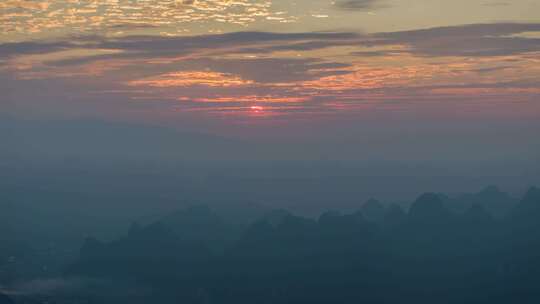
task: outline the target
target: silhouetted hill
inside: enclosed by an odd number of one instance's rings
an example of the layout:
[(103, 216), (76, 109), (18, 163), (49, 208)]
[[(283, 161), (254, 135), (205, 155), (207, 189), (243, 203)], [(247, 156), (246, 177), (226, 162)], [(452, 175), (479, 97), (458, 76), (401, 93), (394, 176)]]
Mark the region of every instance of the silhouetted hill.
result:
[(184, 240), (177, 236), (171, 229), (160, 223), (156, 223), (145, 227), (132, 226), (128, 235), (109, 243), (104, 243), (92, 238), (87, 238), (81, 249), (80, 260), (70, 268), (70, 273), (77, 274), (90, 274), (99, 276), (106, 275), (117, 275), (124, 276), (137, 275), (144, 276), (163, 271), (172, 272), (180, 265), (186, 265), (210, 259), (212, 255), (209, 249), (200, 242), (189, 240)]
[(229, 223), (233, 223), (241, 226), (245, 226), (250, 224), (259, 219), (272, 210), (272, 208), (256, 203), (249, 201), (236, 200), (232, 201), (228, 200), (229, 201), (220, 201), (213, 204), (208, 204), (213, 212), (214, 212), (226, 222)]
[(513, 242), (516, 247), (522, 248), (523, 251), (540, 255), (540, 189), (532, 186), (527, 192), (523, 198), (515, 207), (510, 214), (508, 219), (508, 223), (510, 226), (510, 232), (507, 237), (509, 242)]
[(502, 191), (501, 191), (499, 187), (494, 185), (490, 185), (485, 188), (478, 193), (477, 196), (478, 198), (482, 198), (484, 201), (489, 202), (505, 201), (510, 200), (510, 196), (506, 193)]
[(0, 304), (14, 304), (13, 300), (12, 300), (7, 296), (1, 293), (0, 294)]
[(320, 227), (324, 231), (334, 233), (339, 235), (343, 237), (344, 235), (353, 234), (350, 236), (358, 238), (362, 237), (358, 233), (367, 231), (375, 228), (372, 224), (366, 221), (362, 214), (356, 213), (352, 214), (342, 215), (338, 212), (327, 212), (322, 214), (319, 218), (318, 222)]
[(460, 195), (454, 198), (451, 198), (446, 202), (448, 207), (457, 212), (464, 212), (474, 205), (481, 205), (487, 211), (498, 218), (504, 217), (513, 207), (516, 203), (516, 200), (511, 197), (508, 193), (502, 191), (496, 186), (489, 186), (476, 193), (466, 194)]
[(71, 273), (84, 276), (108, 278), (133, 278), (153, 287), (152, 293), (169, 300), (164, 302), (202, 303), (200, 298), (221, 303), (379, 303), (507, 304), (519, 299), (520, 303), (533, 304), (540, 300), (537, 283), (540, 271), (540, 191), (532, 187), (510, 215), (502, 221), (491, 216), (484, 204), (474, 204), (459, 214), (447, 208), (448, 197), (439, 194), (427, 193), (417, 197), (406, 214), (398, 205), (391, 205), (386, 209), (380, 224), (366, 220), (361, 212), (343, 214), (337, 211), (323, 212), (317, 220), (294, 215), (285, 210), (274, 210), (245, 228), (238, 240), (232, 241), (232, 246), (216, 255), (197, 242), (180, 237), (170, 226), (176, 225), (179, 232), (194, 228), (212, 231), (221, 227), (222, 221), (209, 208), (199, 207), (182, 210), (155, 224), (144, 226), (133, 224), (127, 235), (112, 242), (100, 242), (94, 239), (88, 239), (81, 250), (81, 256), (71, 269)]
[(170, 229), (183, 240), (190, 241), (198, 241), (203, 243), (210, 248), (220, 251), (224, 249), (230, 243), (238, 238), (240, 234), (240, 227), (231, 223), (227, 223), (207, 206), (199, 205), (180, 210), (163, 218), (159, 222)]
[(524, 219), (522, 220), (537, 218), (538, 215), (540, 215), (540, 189), (535, 187), (531, 187), (527, 192), (522, 200), (515, 207), (512, 212), (512, 217), (518, 219)]
[(383, 222), (385, 226), (394, 227), (402, 225), (406, 220), (407, 219), (407, 215), (403, 209), (402, 208), (402, 207), (396, 204), (391, 204), (387, 209), (384, 215)]
[(282, 223), (284, 219), (290, 216), (294, 216), (288, 211), (283, 209), (275, 209), (265, 214), (260, 220), (264, 221), (268, 223), (273, 227), (276, 227)]
[(469, 208), (463, 215), (463, 219), (468, 222), (470, 223), (474, 223), (481, 224), (488, 222), (492, 222), (494, 220), (492, 215), (487, 211), (483, 205), (475, 204)]
[(275, 227), (266, 220), (259, 221), (248, 228), (248, 232), (239, 242), (235, 248), (233, 254), (236, 255), (253, 254), (253, 256), (301, 256), (311, 251), (313, 243), (317, 240), (317, 222), (313, 220), (291, 215), (286, 215)]
[(373, 199), (370, 199), (362, 206), (361, 211), (363, 215), (367, 220), (378, 223), (382, 221), (384, 217), (386, 209), (385, 208), (383, 204), (377, 200)]
[(451, 218), (451, 213), (446, 207), (442, 199), (438, 194), (431, 193), (427, 193), (420, 196), (411, 206), (409, 212), (409, 220), (412, 222), (421, 224), (429, 224), (438, 225), (443, 224)]
[(456, 236), (456, 239), (461, 241), (455, 245), (462, 250), (465, 255), (474, 256), (484, 256), (485, 260), (493, 255), (493, 252), (497, 252), (501, 248), (496, 248), (501, 245), (500, 239), (502, 234), (502, 223), (500, 223), (481, 205), (475, 204), (468, 209), (458, 220), (454, 227), (452, 227)]

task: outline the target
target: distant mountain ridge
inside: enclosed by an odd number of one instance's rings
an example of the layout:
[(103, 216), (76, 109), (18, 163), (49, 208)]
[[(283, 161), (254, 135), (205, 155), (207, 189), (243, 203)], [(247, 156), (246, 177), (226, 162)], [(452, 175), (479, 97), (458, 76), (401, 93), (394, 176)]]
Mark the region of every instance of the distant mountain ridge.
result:
[[(137, 296), (141, 303), (158, 300), (162, 303), (208, 303), (209, 299), (222, 303), (370, 303), (397, 304), (403, 301), (425, 304), (440, 302), (447, 304), (469, 303), (506, 304), (517, 296), (526, 304), (536, 304), (538, 299), (536, 280), (540, 272), (540, 189), (532, 187), (518, 203), (511, 203), (509, 212), (502, 217), (493, 216), (487, 209), (488, 202), (473, 203), (464, 210), (450, 206), (453, 197), (437, 193), (426, 193), (419, 196), (407, 211), (398, 205), (386, 205), (372, 199), (351, 212), (328, 211), (315, 218), (302, 217), (283, 209), (261, 212), (258, 218), (247, 225), (235, 223), (213, 208), (199, 204), (180, 209), (143, 224), (133, 223), (126, 234), (114, 240), (105, 242), (88, 237), (81, 249), (80, 256), (66, 271), (67, 278), (81, 277), (104, 280), (143, 282), (152, 289), (148, 294)], [(491, 188), (473, 197), (507, 197)]]

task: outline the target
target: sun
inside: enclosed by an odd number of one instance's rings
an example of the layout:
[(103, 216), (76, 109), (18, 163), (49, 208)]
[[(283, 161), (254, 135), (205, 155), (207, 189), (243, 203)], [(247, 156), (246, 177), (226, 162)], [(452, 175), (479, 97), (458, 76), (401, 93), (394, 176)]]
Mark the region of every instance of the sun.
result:
[(260, 106), (251, 106), (250, 109), (255, 112), (262, 112), (264, 109), (264, 107)]

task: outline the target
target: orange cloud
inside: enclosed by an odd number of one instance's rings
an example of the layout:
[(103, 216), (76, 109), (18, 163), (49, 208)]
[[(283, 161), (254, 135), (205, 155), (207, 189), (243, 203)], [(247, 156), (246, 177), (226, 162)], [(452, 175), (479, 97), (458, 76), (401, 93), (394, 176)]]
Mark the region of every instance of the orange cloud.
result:
[(171, 87), (207, 86), (210, 87), (238, 87), (252, 85), (255, 83), (250, 80), (246, 80), (232, 74), (215, 72), (197, 71), (188, 71), (184, 72), (175, 72), (145, 79), (127, 82), (129, 86), (146, 86), (162, 88)]
[[(247, 95), (245, 96), (224, 96), (205, 98), (195, 98), (190, 100), (197, 102), (220, 103), (248, 102), (273, 103), (299, 103), (308, 101), (311, 98), (307, 97), (294, 97), (286, 96), (264, 95)], [(183, 97), (179, 100), (185, 100)]]
[(187, 31), (201, 31), (205, 32), (220, 25), (245, 26), (258, 21), (277, 22), (293, 22), (295, 18), (281, 12), (276, 12), (271, 9), (271, 0), (237, 0), (233, 1), (213, 0), (181, 1), (177, 0), (167, 1), (137, 1), (125, 0), (103, 1), (95, 1), (12, 0), (0, 1), (0, 31), (15, 33), (31, 37), (38, 34), (47, 36), (54, 33), (61, 34), (67, 31), (74, 33), (82, 33), (94, 30), (107, 29), (116, 29), (120, 32), (137, 32), (145, 28), (161, 28), (153, 34), (163, 32), (167, 34), (180, 35)]

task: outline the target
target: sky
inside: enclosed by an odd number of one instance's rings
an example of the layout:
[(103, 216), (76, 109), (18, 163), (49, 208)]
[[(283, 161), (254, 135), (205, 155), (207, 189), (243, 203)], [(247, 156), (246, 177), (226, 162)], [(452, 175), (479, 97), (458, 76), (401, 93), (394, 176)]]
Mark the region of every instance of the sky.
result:
[[(0, 116), (16, 122), (12, 134), (30, 121), (61, 121), (66, 124), (87, 120), (159, 126), (185, 132), (195, 132), (289, 147), (296, 159), (309, 154), (313, 157), (353, 159), (429, 159), (476, 160), (489, 159), (537, 162), (540, 154), (540, 28), (540, 2), (536, 0), (297, 0), (138, 0), (23, 0), (3, 0), (0, 6)], [(299, 148), (309, 143), (311, 148)]]

